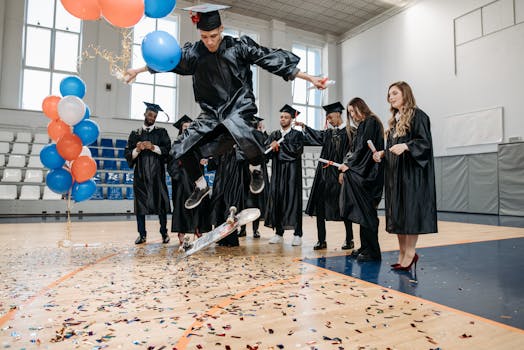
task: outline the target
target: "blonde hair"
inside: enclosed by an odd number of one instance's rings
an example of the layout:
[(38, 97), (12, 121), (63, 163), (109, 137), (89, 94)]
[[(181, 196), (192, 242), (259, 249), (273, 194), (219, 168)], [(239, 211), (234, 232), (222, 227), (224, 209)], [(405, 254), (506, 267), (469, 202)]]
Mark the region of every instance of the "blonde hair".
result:
[[(388, 122), (388, 130), (386, 131), (386, 135), (393, 131), (393, 136), (398, 137), (405, 136), (409, 132), (414, 114), (416, 108), (417, 108), (415, 99), (411, 87), (405, 81), (400, 81), (394, 83), (389, 86), (387, 99), (389, 103), (389, 93), (392, 87), (397, 87), (401, 91), (403, 98), (403, 104), (399, 110), (391, 106), (390, 110), (392, 114)], [(395, 116), (398, 112), (400, 117), (397, 123)]]

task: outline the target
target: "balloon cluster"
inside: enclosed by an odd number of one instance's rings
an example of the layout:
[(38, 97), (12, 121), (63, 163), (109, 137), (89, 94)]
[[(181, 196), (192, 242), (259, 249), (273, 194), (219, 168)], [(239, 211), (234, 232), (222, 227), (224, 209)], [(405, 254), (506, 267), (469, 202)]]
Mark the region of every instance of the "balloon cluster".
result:
[[(162, 18), (170, 14), (174, 9), (176, 5), (176, 0), (61, 0), (62, 4), (66, 10), (74, 16), (84, 20), (94, 20), (98, 19), (102, 16), (110, 23), (115, 26), (125, 28), (132, 27), (140, 21), (144, 14), (148, 17), (153, 18)], [(170, 71), (177, 66), (181, 58), (181, 49), (176, 39), (171, 35), (164, 31), (157, 30), (150, 33), (145, 36), (142, 42), (142, 55), (147, 65), (151, 68), (157, 71), (162, 72)]]
[(111, 24), (118, 27), (126, 28), (131, 27), (140, 21), (144, 14), (151, 18), (161, 18), (166, 16), (172, 12), (176, 5), (176, 0), (61, 0), (63, 7), (75, 17), (85, 20), (97, 20), (102, 16)]
[(48, 125), (48, 134), (51, 139), (56, 142), (45, 146), (40, 153), (40, 159), (43, 165), (52, 170), (46, 175), (46, 184), (54, 192), (65, 195), (71, 191), (73, 199), (77, 202), (88, 200), (96, 192), (96, 184), (92, 178), (97, 170), (97, 165), (91, 156), (91, 152), (87, 146), (96, 141), (99, 135), (99, 127), (97, 123), (89, 119), (90, 111), (88, 107), (83, 101), (86, 89), (84, 82), (76, 76), (70, 76), (63, 79), (60, 84), (60, 92), (62, 97), (52, 95), (45, 98), (42, 104), (42, 109), (45, 115), (51, 119)]

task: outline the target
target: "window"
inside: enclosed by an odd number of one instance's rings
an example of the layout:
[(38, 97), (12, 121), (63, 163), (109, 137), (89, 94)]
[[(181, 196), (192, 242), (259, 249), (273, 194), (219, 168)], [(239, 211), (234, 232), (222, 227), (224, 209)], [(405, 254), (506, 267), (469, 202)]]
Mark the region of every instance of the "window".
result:
[(81, 20), (71, 15), (64, 9), (59, 0), (26, 0), (26, 9), (24, 31), (24, 51), (22, 64), (23, 68), (22, 75), (22, 96), (21, 109), (40, 110), (44, 98), (50, 94), (60, 95), (59, 84), (64, 77), (78, 74), (78, 60), (81, 43)]
[[(223, 34), (231, 36), (237, 38), (244, 35), (249, 37), (258, 43), (259, 37), (258, 39), (258, 34), (254, 33), (247, 32), (231, 28), (224, 28)], [(255, 102), (257, 106), (259, 102), (258, 93), (258, 66), (252, 64), (251, 68), (252, 74), (253, 88), (253, 92), (255, 96)]]
[[(308, 89), (312, 85), (301, 79), (295, 79), (292, 86), (293, 102), (293, 107), (301, 113), (299, 117), (301, 121), (305, 123), (309, 126), (316, 129), (322, 129), (323, 114), (322, 109), (322, 91), (315, 89)], [(293, 44), (292, 52), (301, 58), (298, 67), (300, 70), (314, 76), (321, 75), (321, 49), (300, 44)]]
[[(177, 107), (177, 75), (172, 73), (167, 73), (149, 74), (145, 73), (137, 76), (136, 82), (131, 85), (131, 119), (144, 119), (143, 115), (145, 108), (143, 101), (155, 103), (161, 106), (165, 113), (160, 113), (156, 121), (163, 122), (172, 122), (176, 119)], [(156, 30), (161, 30), (170, 34), (178, 40), (178, 17), (172, 17), (161, 19), (156, 19), (145, 17), (138, 23), (134, 26), (133, 39), (133, 50), (132, 67), (138, 67), (146, 65), (143, 59), (141, 51), (141, 44), (143, 39), (147, 34)]]

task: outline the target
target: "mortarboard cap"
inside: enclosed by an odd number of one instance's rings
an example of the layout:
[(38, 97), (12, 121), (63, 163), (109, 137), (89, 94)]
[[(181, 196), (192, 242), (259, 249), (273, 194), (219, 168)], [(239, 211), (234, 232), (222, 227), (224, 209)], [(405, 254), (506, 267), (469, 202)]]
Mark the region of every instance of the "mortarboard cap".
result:
[(343, 105), (339, 102), (336, 102), (334, 103), (322, 106), (322, 108), (326, 111), (326, 115), (330, 113), (337, 112), (341, 112), (345, 109)]
[(190, 11), (192, 12), (192, 21), (196, 24), (198, 29), (208, 31), (215, 29), (221, 26), (221, 20), (219, 10), (226, 9), (230, 7), (226, 5), (208, 4), (207, 3), (194, 6), (184, 8), (183, 10)]
[(300, 112), (287, 104), (285, 104), (280, 110), (280, 112), (285, 112), (290, 114), (292, 118), (296, 118), (300, 113)]
[(257, 116), (253, 116), (253, 121), (257, 123), (263, 120), (265, 119)]
[(173, 125), (176, 128), (181, 131), (183, 123), (191, 123), (193, 120), (189, 117), (186, 115), (184, 115), (176, 121)]
[(163, 111), (163, 109), (157, 104), (146, 102), (145, 101), (143, 102), (146, 106), (146, 111), (149, 110), (153, 111), (157, 113), (160, 111)]

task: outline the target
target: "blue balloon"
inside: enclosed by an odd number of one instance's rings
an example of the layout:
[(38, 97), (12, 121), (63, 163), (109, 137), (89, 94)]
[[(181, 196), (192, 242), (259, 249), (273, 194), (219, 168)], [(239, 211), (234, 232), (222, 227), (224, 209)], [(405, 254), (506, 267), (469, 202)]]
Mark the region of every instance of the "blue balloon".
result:
[(72, 189), (72, 196), (75, 202), (81, 202), (89, 199), (93, 196), (96, 191), (96, 183), (91, 179), (84, 182), (80, 183), (75, 182)]
[(43, 165), (48, 168), (53, 169), (63, 168), (62, 167), (65, 163), (65, 159), (61, 157), (56, 148), (56, 144), (47, 144), (40, 152), (40, 159)]
[(145, 3), (145, 16), (152, 18), (162, 18), (168, 15), (172, 12), (176, 5), (176, 0), (145, 0), (144, 5)]
[(78, 96), (81, 100), (84, 96), (86, 91), (86, 87), (84, 82), (79, 77), (75, 76), (68, 76), (61, 81), (60, 86), (60, 92), (63, 97), (70, 95)]
[(154, 70), (160, 72), (170, 71), (177, 66), (181, 58), (182, 52), (180, 47), (176, 39), (168, 33), (164, 31), (153, 31), (145, 36), (142, 42), (141, 48), (143, 57), (148, 66)]
[(81, 140), (83, 145), (87, 146), (91, 144), (97, 140), (99, 135), (99, 127), (96, 122), (88, 119), (82, 121), (74, 126), (73, 131)]
[(64, 194), (68, 193), (69, 189), (70, 189), (73, 182), (72, 176), (66, 169), (61, 168), (59, 169), (54, 169), (49, 172), (46, 177), (46, 183), (49, 188), (54, 192), (60, 194)]
[(90, 109), (87, 104), (85, 104), (86, 110), (84, 115), (83, 120), (85, 120), (89, 119), (90, 115)]

